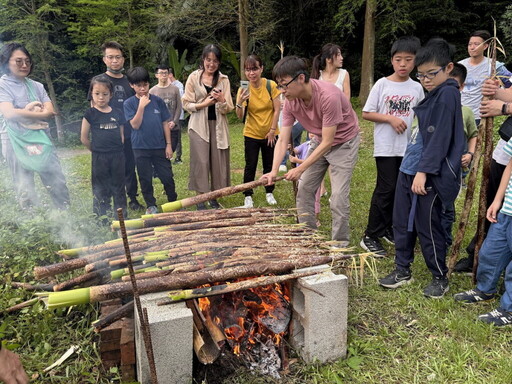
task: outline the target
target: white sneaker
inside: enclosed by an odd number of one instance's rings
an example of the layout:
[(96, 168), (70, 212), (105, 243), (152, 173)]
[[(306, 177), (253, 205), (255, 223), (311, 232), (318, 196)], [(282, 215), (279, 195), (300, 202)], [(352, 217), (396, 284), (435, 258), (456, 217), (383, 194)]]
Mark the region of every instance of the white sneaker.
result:
[(279, 167), (279, 172), (287, 172), (288, 169), (287, 169), (286, 165), (282, 164)]
[(244, 202), (243, 208), (253, 208), (253, 201), (251, 196), (246, 196)]
[(269, 205), (276, 205), (277, 203), (276, 199), (274, 198), (273, 193), (267, 193), (266, 196), (266, 200)]

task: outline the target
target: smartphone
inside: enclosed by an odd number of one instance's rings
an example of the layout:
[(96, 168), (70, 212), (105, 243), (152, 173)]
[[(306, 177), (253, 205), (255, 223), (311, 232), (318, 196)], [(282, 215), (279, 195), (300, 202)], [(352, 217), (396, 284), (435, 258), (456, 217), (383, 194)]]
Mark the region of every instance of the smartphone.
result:
[(241, 80), (240, 83), (240, 87), (243, 89), (248, 89), (249, 87), (249, 81), (245, 80)]

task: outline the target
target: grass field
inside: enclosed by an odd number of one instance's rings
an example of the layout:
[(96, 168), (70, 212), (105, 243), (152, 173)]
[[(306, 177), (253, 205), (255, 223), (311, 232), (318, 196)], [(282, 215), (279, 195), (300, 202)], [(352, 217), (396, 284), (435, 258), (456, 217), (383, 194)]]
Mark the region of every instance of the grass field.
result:
[[(453, 301), (451, 294), (473, 287), (469, 277), (455, 274), (451, 280), (450, 293), (440, 301), (423, 298), (422, 290), (431, 279), (419, 251), (413, 267), (414, 283), (396, 291), (384, 290), (377, 285), (375, 277), (388, 273), (393, 267), (392, 257), (376, 261), (374, 274), (367, 268), (363, 284), (351, 285), (349, 295), (349, 346), (347, 359), (324, 365), (305, 365), (299, 362), (292, 365), (290, 374), (282, 379), (283, 383), (421, 383), (512, 384), (512, 328), (497, 329), (476, 321), (476, 316), (497, 307), (497, 302), (471, 306), (461, 306)], [(32, 282), (32, 269), (34, 265), (58, 261), (53, 253), (56, 249), (105, 241), (113, 235), (95, 222), (91, 213), (90, 156), (82, 154), (62, 159), (72, 197), (71, 212), (61, 214), (43, 209), (32, 212), (19, 211), (15, 202), (5, 167), (0, 167), (0, 202), (2, 213), (0, 220), (0, 273), (4, 281), (0, 288), (0, 308), (4, 309), (32, 297), (29, 293), (10, 288), (10, 280)], [(26, 368), (34, 383), (101, 383), (118, 382), (116, 371), (101, 372), (96, 341), (88, 326), (97, 316), (97, 307), (84, 306), (50, 312), (38, 304), (15, 314), (4, 314), (0, 322), (0, 337), (8, 347), (20, 354)], [(356, 168), (353, 175), (351, 195), (351, 213), (352, 245), (358, 245), (366, 224), (369, 203), (375, 180), (375, 168), (372, 156), (373, 141), (371, 124), (362, 123), (363, 139)], [(231, 124), (232, 184), (242, 183), (243, 161), (243, 142), (241, 124)], [(183, 135), (185, 151), (183, 164), (173, 166), (179, 199), (193, 194), (188, 190), (187, 137)], [(281, 181), (276, 188), (275, 195), (280, 207), (292, 207), (294, 203), (291, 183)], [(81, 346), (80, 353), (49, 373), (41, 372), (74, 344)], [(260, 377), (241, 371), (225, 383), (276, 383), (268, 377)], [(330, 220), (327, 199), (323, 200), (320, 230), (329, 238)], [(220, 203), (227, 207), (243, 205), (242, 194), (222, 199)], [(255, 206), (266, 206), (263, 188), (255, 190)], [(158, 203), (166, 202), (162, 188), (157, 181)]]

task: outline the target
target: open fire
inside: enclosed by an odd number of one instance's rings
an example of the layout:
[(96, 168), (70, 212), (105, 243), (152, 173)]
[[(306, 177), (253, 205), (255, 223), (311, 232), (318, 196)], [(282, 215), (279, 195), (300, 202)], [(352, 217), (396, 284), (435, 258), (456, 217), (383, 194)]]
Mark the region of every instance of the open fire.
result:
[(210, 317), (224, 333), (231, 351), (250, 369), (257, 370), (264, 374), (269, 374), (277, 378), (281, 367), (281, 354), (284, 348), (282, 342), (287, 333), (292, 313), (290, 301), (290, 291), (287, 284), (272, 284), (242, 291), (234, 292), (208, 298), (199, 299), (199, 306), (205, 317)]

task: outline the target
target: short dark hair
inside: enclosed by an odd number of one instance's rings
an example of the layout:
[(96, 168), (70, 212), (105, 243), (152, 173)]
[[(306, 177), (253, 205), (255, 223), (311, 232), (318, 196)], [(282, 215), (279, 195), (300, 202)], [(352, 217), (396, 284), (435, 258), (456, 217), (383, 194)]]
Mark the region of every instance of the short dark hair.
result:
[(113, 95), (114, 91), (113, 83), (112, 82), (108, 77), (108, 76), (104, 74), (99, 74), (101, 75), (94, 76), (91, 80), (89, 91), (90, 94), (92, 95), (93, 88), (95, 84), (102, 84), (106, 86), (109, 90), (111, 95)]
[(415, 65), (419, 66), (426, 63), (432, 63), (438, 65), (442, 67), (447, 65), (453, 61), (453, 57), (456, 49), (445, 40), (441, 38), (433, 38), (428, 41), (424, 46), (419, 49), (415, 57)]
[(169, 66), (165, 64), (161, 64), (157, 66), (156, 65), (155, 72), (158, 72), (158, 70), (166, 70), (170, 72), (171, 72)]
[(393, 44), (391, 48), (391, 57), (393, 58), (395, 54), (399, 52), (403, 52), (413, 54), (415, 55), (421, 46), (420, 40), (414, 36), (402, 36), (396, 40)]
[(124, 57), (124, 51), (123, 46), (115, 41), (108, 41), (103, 44), (102, 43), (101, 49), (104, 55), (106, 50), (107, 49), (115, 49), (120, 50)]
[(491, 35), (489, 31), (485, 30), (478, 30), (471, 33), (470, 38), (473, 37), (478, 37), (482, 38), (484, 42), (487, 42), (491, 37)]
[(450, 77), (454, 78), (458, 78), (461, 84), (465, 83), (465, 82), (467, 75), (467, 68), (463, 65), (459, 63), (455, 62), (452, 70), (449, 75)]
[(32, 58), (25, 46), (19, 43), (15, 42), (5, 44), (0, 51), (0, 71), (3, 73), (8, 74), (10, 73), (9, 66), (9, 61), (15, 50), (19, 50), (23, 52), (28, 58), (32, 63), (30, 67), (29, 74), (33, 71), (34, 65)]
[(145, 68), (141, 67), (132, 67), (134, 68), (130, 68), (127, 72), (126, 75), (130, 84), (137, 84), (142, 82), (146, 82), (149, 83), (150, 81), (150, 77), (148, 72)]
[(276, 82), (283, 78), (287, 76), (294, 77), (300, 74), (304, 74), (306, 84), (309, 80), (309, 74), (305, 60), (296, 56), (286, 56), (277, 62), (274, 67), (272, 73), (273, 78)]
[(169, 73), (173, 75), (173, 76), (175, 75), (174, 68), (170, 66), (168, 68)]

